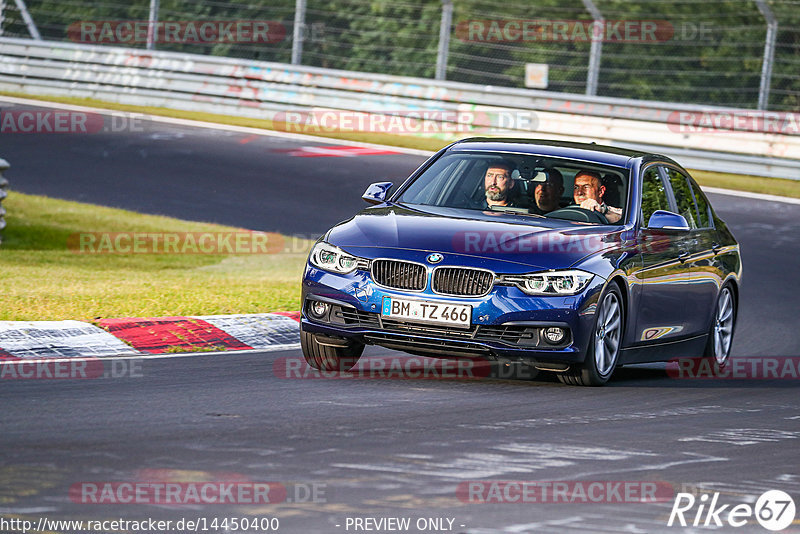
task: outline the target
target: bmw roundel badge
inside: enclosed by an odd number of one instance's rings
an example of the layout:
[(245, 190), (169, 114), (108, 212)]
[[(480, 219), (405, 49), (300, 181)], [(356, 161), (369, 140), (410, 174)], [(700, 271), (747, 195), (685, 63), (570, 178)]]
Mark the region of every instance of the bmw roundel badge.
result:
[(432, 264), (435, 264), (441, 262), (443, 258), (443, 255), (438, 253), (433, 253), (427, 256), (427, 261)]

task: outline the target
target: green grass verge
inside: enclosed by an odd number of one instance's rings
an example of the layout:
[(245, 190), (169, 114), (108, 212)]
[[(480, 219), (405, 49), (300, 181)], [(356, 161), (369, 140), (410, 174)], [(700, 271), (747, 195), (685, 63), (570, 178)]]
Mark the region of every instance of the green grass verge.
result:
[(301, 276), (310, 241), (286, 239), (286, 252), (262, 254), (81, 254), (70, 250), (67, 243), (71, 235), (83, 232), (223, 232), (237, 230), (230, 227), (134, 213), (129, 211), (18, 193), (12, 190), (3, 204), (7, 209), (7, 224), (0, 247), (0, 320), (51, 320), (74, 319), (92, 321), (103, 317), (194, 315), (267, 312), (299, 309)]
[[(0, 92), (5, 95), (54, 102), (163, 116), (272, 130), (276, 128), (272, 121), (163, 108), (128, 105), (102, 101), (97, 99), (30, 95), (20, 93)], [(747, 175), (720, 173), (689, 169), (692, 174), (701, 185), (744, 191), (800, 198), (800, 180), (781, 179)], [(323, 132), (314, 134), (315, 136), (432, 151), (436, 151), (450, 142), (436, 138), (405, 135), (372, 133)]]

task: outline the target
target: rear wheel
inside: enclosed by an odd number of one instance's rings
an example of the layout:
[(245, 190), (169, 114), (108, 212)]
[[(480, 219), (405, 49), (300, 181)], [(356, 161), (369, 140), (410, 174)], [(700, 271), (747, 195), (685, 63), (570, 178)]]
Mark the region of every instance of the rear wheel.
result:
[(624, 325), (624, 308), (621, 294), (617, 285), (612, 282), (600, 299), (595, 316), (595, 324), (584, 364), (579, 366), (574, 366), (565, 372), (558, 374), (560, 382), (571, 385), (596, 386), (605, 384), (609, 379), (617, 366)]
[(723, 368), (728, 362), (734, 331), (736, 315), (736, 305), (735, 294), (729, 285), (723, 286), (718, 296), (715, 312), (710, 329), (708, 341), (706, 347), (704, 356), (708, 358), (713, 358), (718, 367)]
[(313, 334), (306, 332), (301, 329), (300, 334), (301, 348), (305, 359), (309, 366), (319, 370), (328, 371), (346, 371), (352, 368), (357, 362), (363, 353), (364, 345), (356, 342), (347, 342), (343, 340), (341, 346), (324, 345), (317, 341)]

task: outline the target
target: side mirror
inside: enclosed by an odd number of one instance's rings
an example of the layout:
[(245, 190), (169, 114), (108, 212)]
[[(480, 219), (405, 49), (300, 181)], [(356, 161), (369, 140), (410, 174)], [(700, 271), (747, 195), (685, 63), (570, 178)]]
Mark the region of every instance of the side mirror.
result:
[(388, 196), (389, 191), (394, 184), (391, 182), (380, 182), (369, 185), (362, 197), (362, 199), (371, 204), (378, 204), (384, 202)]
[(690, 228), (685, 218), (681, 215), (663, 210), (656, 210), (651, 216), (647, 224), (648, 229), (681, 230), (688, 231)]

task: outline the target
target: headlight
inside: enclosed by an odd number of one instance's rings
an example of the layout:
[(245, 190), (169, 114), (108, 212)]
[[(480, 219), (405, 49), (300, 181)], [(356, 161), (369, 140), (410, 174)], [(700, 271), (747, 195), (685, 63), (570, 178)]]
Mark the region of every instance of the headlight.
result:
[(587, 286), (594, 276), (593, 274), (578, 270), (565, 270), (517, 275), (506, 275), (501, 277), (501, 283), (514, 284), (527, 294), (534, 295), (574, 295), (580, 292)]
[(357, 268), (359, 258), (348, 254), (337, 247), (324, 242), (319, 242), (313, 248), (310, 254), (309, 259), (310, 263), (319, 268), (329, 271), (345, 274), (352, 272)]

